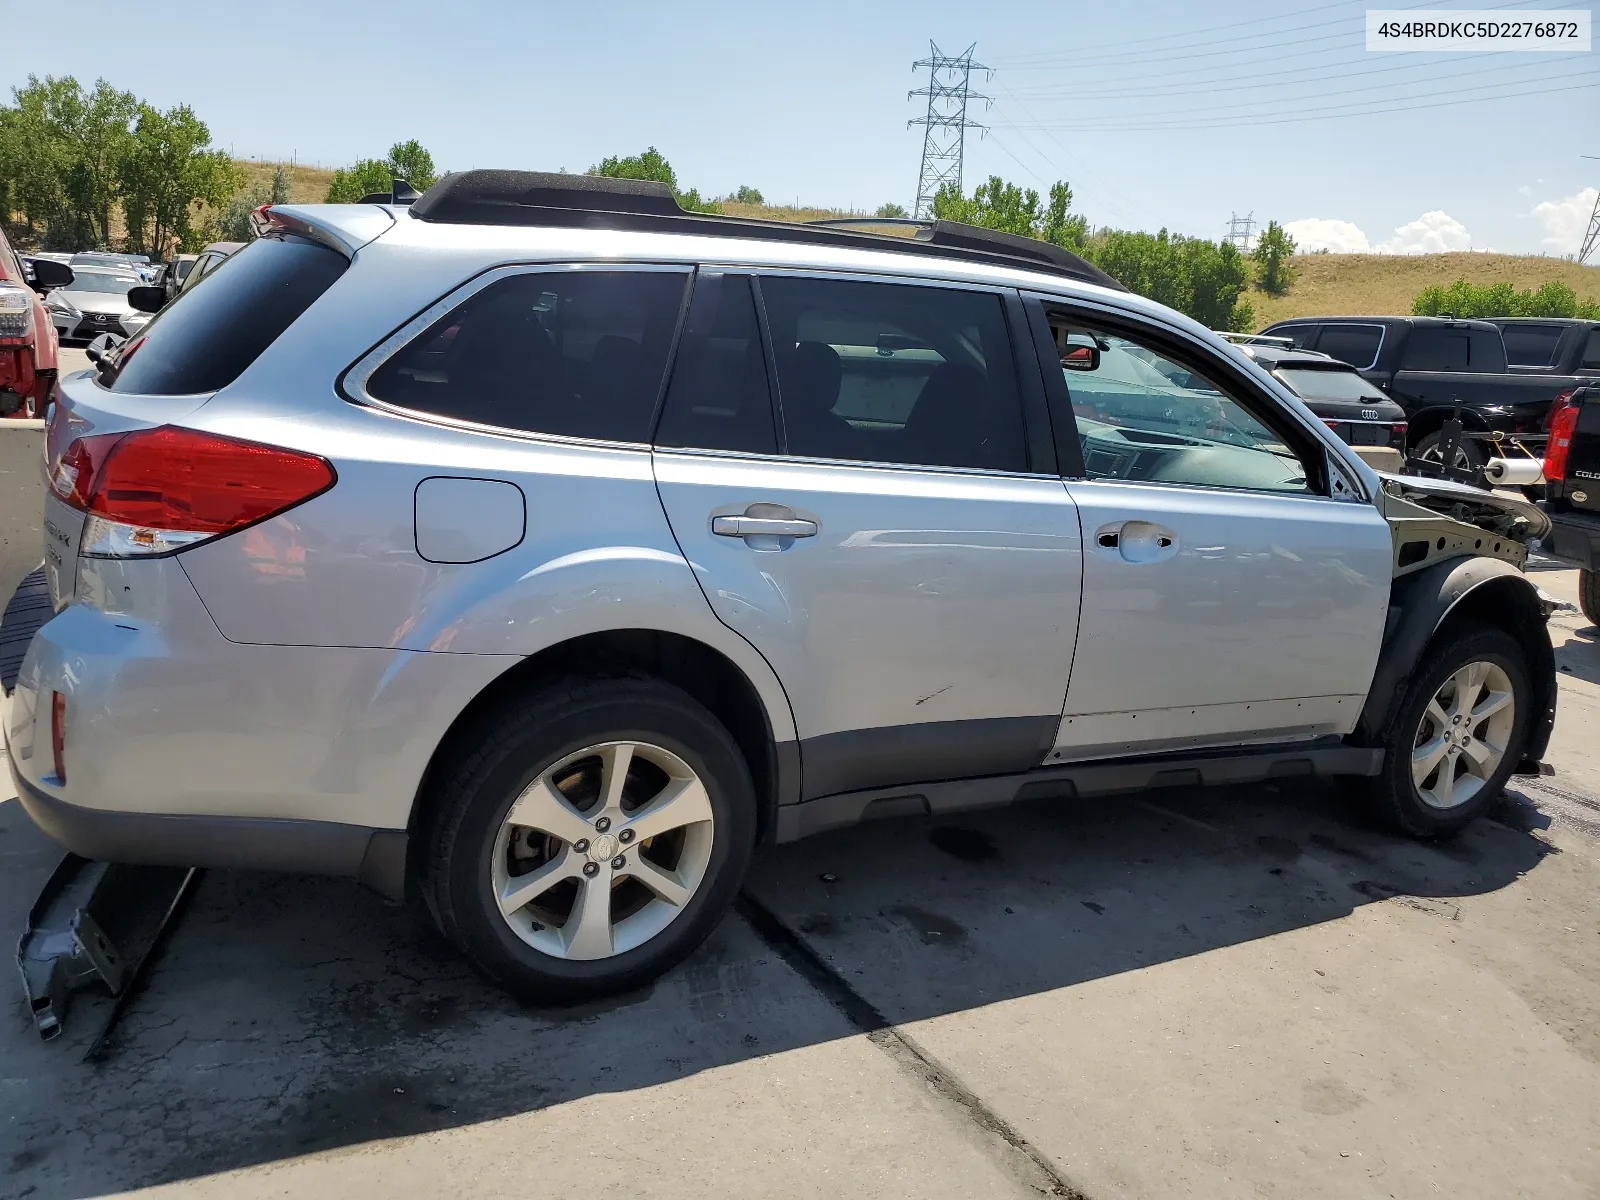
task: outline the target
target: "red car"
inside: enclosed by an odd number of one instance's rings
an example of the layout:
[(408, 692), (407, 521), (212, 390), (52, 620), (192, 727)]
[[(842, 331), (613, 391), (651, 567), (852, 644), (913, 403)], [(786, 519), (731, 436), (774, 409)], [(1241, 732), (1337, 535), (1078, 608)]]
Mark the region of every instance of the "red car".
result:
[(43, 414), (56, 386), (58, 338), (54, 327), (35, 290), (39, 287), (61, 286), (72, 281), (70, 268), (45, 259), (34, 264), (34, 279), (28, 278), (19, 259), (0, 230), (0, 417), (27, 418)]

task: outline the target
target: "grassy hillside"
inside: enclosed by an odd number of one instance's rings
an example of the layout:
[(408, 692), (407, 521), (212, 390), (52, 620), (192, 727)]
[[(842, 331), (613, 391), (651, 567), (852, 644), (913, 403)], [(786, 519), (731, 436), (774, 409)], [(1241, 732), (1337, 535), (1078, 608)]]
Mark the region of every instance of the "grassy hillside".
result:
[(1508, 281), (1519, 290), (1534, 289), (1549, 281), (1564, 282), (1583, 299), (1600, 299), (1600, 266), (1583, 266), (1558, 258), (1460, 252), (1417, 256), (1358, 254), (1314, 254), (1294, 257), (1297, 278), (1286, 295), (1273, 298), (1255, 290), (1245, 297), (1254, 306), (1258, 329), (1278, 320), (1299, 316), (1408, 314), (1415, 296), (1430, 284), (1447, 286), (1461, 278), (1479, 286)]
[[(1289, 317), (1325, 314), (1406, 314), (1418, 292), (1431, 284), (1449, 285), (1460, 277), (1478, 285), (1509, 281), (1518, 289), (1535, 289), (1547, 281), (1563, 281), (1582, 298), (1600, 298), (1600, 266), (1582, 266), (1556, 258), (1473, 253), (1451, 253), (1419, 256), (1331, 254), (1302, 255), (1293, 260), (1299, 276), (1287, 295), (1275, 298), (1253, 290), (1245, 297), (1255, 308), (1258, 328)], [(786, 221), (804, 221), (859, 215), (828, 208), (727, 204), (723, 207), (728, 215)], [(290, 167), (292, 203), (322, 202), (333, 171), (295, 164)], [(269, 184), (275, 163), (241, 160), (237, 163), (249, 184)], [(905, 232), (887, 226), (883, 232)]]
[[(290, 175), (290, 203), (321, 203), (324, 199), (333, 174), (332, 170), (301, 165), (281, 164), (288, 168)], [(242, 172), (245, 186), (260, 185), (265, 187), (270, 185), (276, 163), (247, 160), (235, 160), (235, 165)]]

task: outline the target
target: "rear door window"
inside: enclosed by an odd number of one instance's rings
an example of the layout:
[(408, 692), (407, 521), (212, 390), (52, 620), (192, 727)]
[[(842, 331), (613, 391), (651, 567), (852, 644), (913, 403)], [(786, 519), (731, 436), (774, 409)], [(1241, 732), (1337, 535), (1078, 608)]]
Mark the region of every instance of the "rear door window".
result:
[(516, 273), (489, 284), (434, 323), (380, 367), (365, 382), (372, 398), (398, 407), (457, 420), (518, 431), (647, 444), (688, 279), (686, 270), (571, 270)]
[(1422, 326), (1412, 329), (1406, 344), (1402, 369), (1425, 371), (1499, 372), (1505, 369), (1505, 351), (1497, 329)]
[(211, 392), (229, 385), (308, 308), (340, 278), (350, 263), (343, 255), (323, 246), (294, 238), (262, 238), (236, 253), (227, 270), (187, 288), (123, 348), (115, 373), (107, 386), (114, 392), (161, 395), (176, 395)]
[(1376, 363), (1383, 336), (1383, 327), (1378, 325), (1358, 324), (1329, 324), (1322, 327), (1322, 334), (1315, 347), (1320, 352), (1363, 371), (1369, 369)]
[(1503, 326), (1502, 333), (1508, 364), (1516, 366), (1544, 367), (1552, 363), (1563, 328), (1555, 325), (1518, 325)]
[(764, 349), (749, 275), (702, 271), (698, 275), (655, 440), (658, 446), (717, 450), (776, 455), (777, 447)]
[(760, 278), (777, 365), (779, 405), (788, 454), (807, 457), (1018, 472), (1028, 470), (1021, 397), (1001, 298), (994, 293), (898, 284), (777, 276)]

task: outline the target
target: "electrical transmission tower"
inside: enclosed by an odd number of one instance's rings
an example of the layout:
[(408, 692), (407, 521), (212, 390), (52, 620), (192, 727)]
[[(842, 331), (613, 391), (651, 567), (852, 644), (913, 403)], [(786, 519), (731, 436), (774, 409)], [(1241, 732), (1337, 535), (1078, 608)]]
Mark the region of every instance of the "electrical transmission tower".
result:
[[(1591, 212), (1586, 230), (1579, 249), (1576, 260), (1578, 264), (1585, 264), (1590, 256), (1600, 245), (1600, 194), (1597, 194), (1596, 200)], [(1581, 156), (1592, 160), (1595, 156)]]
[(990, 72), (987, 68), (973, 61), (975, 43), (959, 56), (945, 56), (935, 43), (930, 42), (931, 56), (915, 63), (914, 70), (928, 69), (928, 86), (909, 92), (908, 97), (927, 97), (926, 115), (908, 121), (908, 127), (922, 125), (925, 132), (914, 217), (930, 216), (933, 197), (944, 184), (953, 182), (959, 192), (962, 186), (965, 130), (985, 128), (967, 118), (969, 104), (974, 101), (990, 102), (991, 98), (969, 90), (973, 71)]
[(1229, 231), (1225, 239), (1232, 244), (1242, 254), (1248, 254), (1251, 249), (1251, 242), (1255, 224), (1252, 211), (1243, 217), (1233, 213), (1229, 222)]

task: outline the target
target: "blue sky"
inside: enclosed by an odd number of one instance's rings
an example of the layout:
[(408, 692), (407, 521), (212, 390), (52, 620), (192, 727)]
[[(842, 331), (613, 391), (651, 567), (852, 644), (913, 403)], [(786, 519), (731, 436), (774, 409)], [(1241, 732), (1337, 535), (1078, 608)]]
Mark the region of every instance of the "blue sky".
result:
[[(863, 209), (914, 200), (920, 145), (912, 66), (934, 40), (948, 53), (972, 45), (994, 75), (974, 81), (995, 102), (976, 116), (991, 127), (988, 136), (968, 135), (967, 185), (992, 172), (1037, 188), (1064, 177), (1091, 223), (1221, 236), (1231, 212), (1292, 223), (1304, 241), (1345, 249), (1464, 249), (1572, 253), (1600, 173), (1600, 100), (1600, 85), (1600, 54), (1376, 54), (1364, 50), (1364, 4), (1243, 0), (1227, 6), (1156, 0), (1014, 4), (861, 2), (651, 4), (620, 0), (592, 3), (278, 1), (261, 7), (145, 0), (114, 20), (91, 20), (79, 31), (15, 40), (0, 65), (0, 87), (20, 84), (26, 72), (108, 79), (160, 106), (187, 101), (236, 155), (341, 165), (417, 136), (444, 167), (491, 166), (582, 170), (606, 155), (658, 146), (687, 185), (713, 195), (750, 183), (772, 200)], [(45, 6), (0, 0), (0, 25), (14, 33)], [(1337, 119), (1301, 120), (1336, 105)]]

